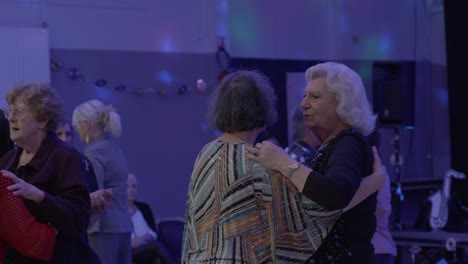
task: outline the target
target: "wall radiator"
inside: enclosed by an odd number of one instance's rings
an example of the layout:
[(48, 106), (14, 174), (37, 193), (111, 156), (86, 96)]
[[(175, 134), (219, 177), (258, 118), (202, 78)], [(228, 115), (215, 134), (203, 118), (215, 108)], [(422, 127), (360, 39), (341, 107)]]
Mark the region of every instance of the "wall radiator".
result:
[(40, 28), (12, 28), (0, 27), (0, 108), (4, 108), (7, 106), (5, 98), (6, 94), (13, 84), (20, 82), (39, 82), (41, 81), (50, 82), (50, 62), (49, 47), (48, 30)]

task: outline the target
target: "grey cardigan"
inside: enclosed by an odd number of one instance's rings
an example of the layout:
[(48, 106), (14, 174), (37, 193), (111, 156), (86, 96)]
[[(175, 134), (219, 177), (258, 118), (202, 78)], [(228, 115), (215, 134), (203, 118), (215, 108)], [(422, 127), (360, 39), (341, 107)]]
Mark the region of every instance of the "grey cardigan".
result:
[(127, 184), (128, 170), (127, 161), (122, 150), (115, 140), (107, 133), (105, 133), (86, 146), (84, 150), (84, 155), (90, 160), (94, 170), (99, 188), (107, 189), (111, 188), (113, 192), (113, 197), (108, 207), (100, 216), (98, 221), (88, 228), (88, 233), (100, 232), (111, 233), (126, 233), (132, 231), (131, 219), (127, 207)]

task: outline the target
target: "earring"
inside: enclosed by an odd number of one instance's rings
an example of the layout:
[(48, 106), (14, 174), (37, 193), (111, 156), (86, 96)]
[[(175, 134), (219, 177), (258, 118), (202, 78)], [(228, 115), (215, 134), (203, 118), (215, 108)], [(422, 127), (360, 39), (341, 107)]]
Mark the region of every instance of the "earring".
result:
[(85, 136), (85, 143), (88, 144), (89, 144), (90, 138), (88, 134)]

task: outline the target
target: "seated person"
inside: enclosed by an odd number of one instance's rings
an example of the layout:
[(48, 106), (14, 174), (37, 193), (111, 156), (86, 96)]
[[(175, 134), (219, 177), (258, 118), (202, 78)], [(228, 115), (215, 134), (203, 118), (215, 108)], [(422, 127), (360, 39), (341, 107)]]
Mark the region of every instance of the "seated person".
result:
[(157, 235), (155, 231), (155, 224), (152, 211), (148, 204), (141, 202), (135, 201), (137, 190), (137, 177), (133, 174), (129, 173), (127, 181), (127, 194), (128, 208), (131, 218), (133, 227), (131, 244), (132, 246), (132, 261), (134, 264), (157, 263), (170, 263), (168, 256), (167, 250), (163, 244), (157, 240)]

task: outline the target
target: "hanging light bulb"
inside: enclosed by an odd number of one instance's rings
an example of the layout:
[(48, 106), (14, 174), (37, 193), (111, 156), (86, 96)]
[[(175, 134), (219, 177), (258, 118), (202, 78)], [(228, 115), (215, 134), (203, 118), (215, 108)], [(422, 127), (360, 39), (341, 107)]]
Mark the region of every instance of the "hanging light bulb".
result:
[(76, 68), (69, 68), (67, 76), (68, 74), (69, 79), (74, 80), (80, 79), (81, 75), (80, 71)]
[(207, 87), (206, 82), (202, 79), (198, 79), (196, 83), (196, 91), (199, 93), (205, 93)]

